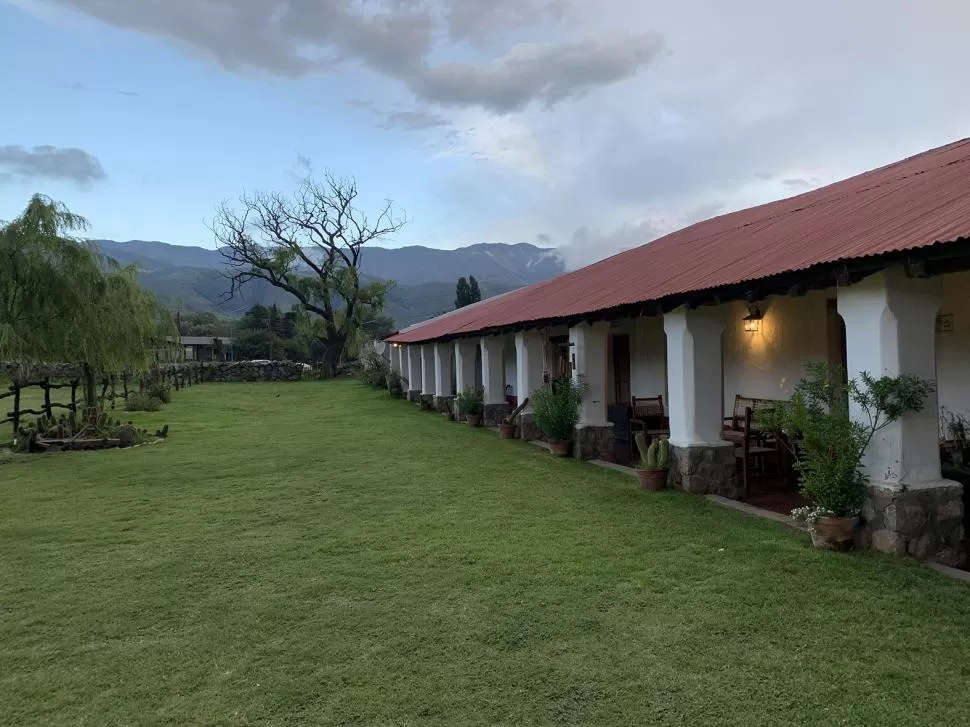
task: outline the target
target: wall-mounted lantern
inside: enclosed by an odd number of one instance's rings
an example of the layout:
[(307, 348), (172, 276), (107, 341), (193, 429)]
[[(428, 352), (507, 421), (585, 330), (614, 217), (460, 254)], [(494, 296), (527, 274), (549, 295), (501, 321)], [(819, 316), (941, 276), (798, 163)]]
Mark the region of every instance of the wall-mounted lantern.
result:
[(760, 310), (757, 306), (751, 305), (749, 307), (749, 314), (743, 318), (743, 323), (744, 331), (749, 332), (756, 332), (760, 330), (760, 324), (763, 318), (763, 316)]

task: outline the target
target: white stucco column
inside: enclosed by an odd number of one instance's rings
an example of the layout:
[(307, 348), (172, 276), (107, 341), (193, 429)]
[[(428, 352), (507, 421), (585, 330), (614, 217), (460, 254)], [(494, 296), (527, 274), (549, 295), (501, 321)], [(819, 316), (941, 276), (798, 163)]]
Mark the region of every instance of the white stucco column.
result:
[(423, 396), (433, 396), (435, 389), (434, 348), (434, 344), (425, 344), (421, 346), (421, 392)]
[[(484, 391), (484, 402), (486, 406), (505, 403), (504, 360), (504, 337), (483, 337), (481, 341), (482, 355), (482, 380)], [(471, 368), (474, 373), (474, 350), (470, 356), (472, 362)]]
[(475, 387), (476, 375), (476, 355), (478, 343), (477, 339), (461, 339), (454, 342), (456, 373), (456, 386), (458, 393)]
[(580, 410), (579, 426), (606, 426), (608, 422), (607, 417), (607, 374), (609, 323), (604, 321), (592, 324), (582, 323), (569, 329), (569, 339), (571, 346), (571, 355), (574, 359), (573, 377), (574, 381), (585, 380), (587, 388), (586, 396)]
[(416, 392), (420, 392), (421, 386), (421, 368), (420, 347), (413, 345), (402, 346), (407, 363), (406, 374), (408, 378), (408, 391)]
[(723, 420), (721, 385), (722, 358), (721, 335), (724, 327), (723, 318), (717, 308), (690, 309), (682, 306), (664, 315), (664, 327), (667, 343), (667, 364), (668, 406), (670, 425), (670, 441), (672, 445), (687, 447), (702, 445), (715, 446), (726, 445), (721, 439)]
[(435, 393), (436, 397), (450, 397), (452, 394), (451, 388), (452, 376), (452, 353), (455, 347), (449, 343), (434, 343), (434, 352)]
[[(520, 404), (542, 385), (544, 337), (537, 331), (522, 331), (515, 334), (517, 386), (517, 393)], [(531, 406), (525, 410), (531, 411)]]
[[(901, 269), (891, 269), (871, 276), (858, 283), (838, 290), (838, 310), (845, 323), (848, 377), (856, 378), (864, 371), (875, 377), (910, 374), (935, 383), (935, 318), (942, 299), (941, 278), (918, 279), (907, 277)], [(935, 386), (921, 412), (906, 416), (882, 430), (875, 436), (867, 451), (865, 465), (873, 484), (895, 488), (941, 482), (938, 440), (938, 402)], [(860, 408), (853, 404), (851, 413), (862, 421), (868, 421)]]

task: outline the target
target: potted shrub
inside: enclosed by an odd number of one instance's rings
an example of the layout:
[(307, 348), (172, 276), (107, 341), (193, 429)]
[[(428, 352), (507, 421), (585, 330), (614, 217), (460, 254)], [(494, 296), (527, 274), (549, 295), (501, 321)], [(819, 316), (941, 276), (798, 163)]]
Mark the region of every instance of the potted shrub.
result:
[(663, 489), (666, 483), (669, 458), (669, 443), (667, 439), (655, 438), (648, 446), (644, 432), (638, 432), (635, 436), (636, 445), (640, 455), (640, 461), (636, 470), (640, 483), (640, 489), (658, 491)]
[(573, 436), (575, 427), (579, 419), (579, 408), (585, 396), (586, 390), (585, 382), (563, 379), (543, 386), (534, 392), (530, 398), (533, 411), (533, 421), (547, 439), (553, 454), (567, 457)]
[(458, 410), (460, 414), (464, 416), (468, 425), (472, 427), (477, 427), (481, 426), (484, 408), (484, 393), (482, 389), (469, 388), (458, 394), (457, 399)]
[[(802, 492), (811, 502), (810, 506), (792, 511), (792, 516), (809, 524), (814, 547), (837, 550), (851, 548), (853, 536), (867, 492), (868, 476), (862, 466), (863, 457), (874, 436), (881, 430), (905, 415), (921, 411), (930, 390), (929, 383), (912, 375), (886, 376), (877, 379), (864, 372), (856, 379), (847, 381), (840, 370), (823, 364), (808, 364), (808, 375), (794, 387), (791, 399), (775, 407), (758, 413), (759, 426), (765, 430), (782, 432), (784, 441), (793, 454)], [(864, 414), (855, 420), (849, 416), (850, 402)]]

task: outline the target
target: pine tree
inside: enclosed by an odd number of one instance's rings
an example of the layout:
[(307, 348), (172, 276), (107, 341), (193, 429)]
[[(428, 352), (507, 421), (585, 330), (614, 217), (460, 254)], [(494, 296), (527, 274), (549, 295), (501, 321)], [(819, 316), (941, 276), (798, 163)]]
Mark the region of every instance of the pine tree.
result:
[(468, 281), (465, 277), (461, 277), (458, 281), (456, 289), (455, 309), (459, 309), (468, 305), (472, 302), (471, 297), (472, 294), (470, 285)]
[(469, 281), (470, 294), (469, 299), (469, 303), (474, 303), (482, 300), (482, 296), (478, 282), (474, 276), (470, 276)]

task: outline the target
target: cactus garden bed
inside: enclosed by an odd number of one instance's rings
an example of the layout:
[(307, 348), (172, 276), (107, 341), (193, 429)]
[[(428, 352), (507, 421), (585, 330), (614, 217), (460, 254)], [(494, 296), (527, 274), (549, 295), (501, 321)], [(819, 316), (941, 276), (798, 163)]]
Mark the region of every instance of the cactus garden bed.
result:
[[(133, 447), (147, 442), (152, 438), (147, 429), (136, 427), (132, 421), (123, 422), (110, 416), (107, 412), (89, 408), (82, 413), (72, 412), (56, 417), (41, 416), (32, 422), (19, 428), (12, 447), (15, 452), (26, 453), (47, 453)], [(167, 425), (155, 433), (155, 438), (165, 438), (168, 430)]]

